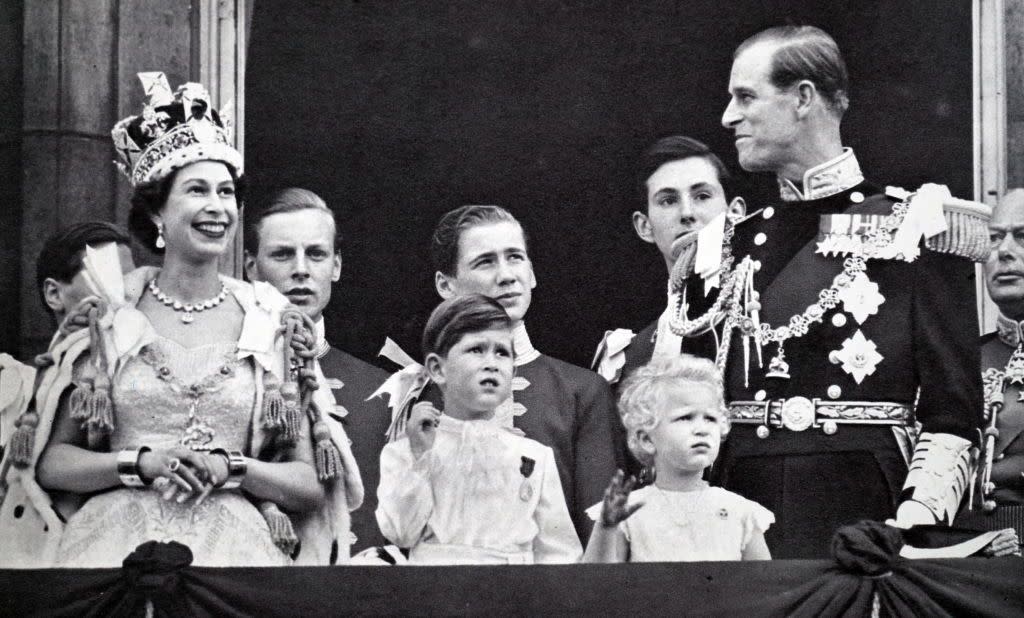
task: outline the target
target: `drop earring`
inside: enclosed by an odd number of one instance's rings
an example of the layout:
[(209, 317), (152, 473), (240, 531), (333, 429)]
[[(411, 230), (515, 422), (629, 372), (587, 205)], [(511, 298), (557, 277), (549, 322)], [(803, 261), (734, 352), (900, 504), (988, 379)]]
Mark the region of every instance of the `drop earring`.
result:
[(158, 236), (155, 242), (156, 248), (161, 249), (165, 248), (166, 245), (163, 234), (163, 224), (159, 222), (156, 225), (158, 233)]

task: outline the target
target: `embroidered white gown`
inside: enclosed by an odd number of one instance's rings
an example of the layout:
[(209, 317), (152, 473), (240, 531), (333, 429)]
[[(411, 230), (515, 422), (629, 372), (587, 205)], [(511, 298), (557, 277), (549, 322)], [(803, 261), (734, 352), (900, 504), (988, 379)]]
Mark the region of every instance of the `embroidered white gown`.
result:
[[(252, 359), (237, 361), (235, 343), (217, 343), (188, 349), (166, 338), (160, 337), (125, 364), (112, 388), (116, 427), (111, 435), (111, 451), (143, 445), (154, 449), (175, 447), (187, 432), (199, 443), (214, 448), (246, 450), (256, 392)], [(238, 490), (214, 490), (201, 505), (164, 500), (152, 489), (117, 488), (91, 497), (67, 522), (58, 551), (58, 567), (116, 567), (140, 544), (149, 540), (182, 542), (193, 550), (195, 566), (269, 566), (290, 564), (290, 559), (274, 545), (266, 522), (253, 503)], [(191, 402), (195, 401), (194, 419), (190, 419)]]
[(409, 561), (413, 564), (487, 564), (576, 563), (583, 553), (565, 502), (552, 450), (493, 421), (462, 421), (442, 415), (433, 447), (414, 461), (407, 436), (387, 445), (381, 455), (381, 472), (376, 515), (383, 535), (400, 547), (411, 548)]
[[(629, 543), (629, 562), (720, 561), (741, 560), (743, 551), (757, 532), (764, 533), (775, 520), (774, 515), (761, 505), (719, 487), (711, 487), (704, 483), (701, 489), (693, 491), (664, 491), (651, 484), (630, 493), (629, 504), (644, 502), (643, 506), (619, 526)], [(602, 504), (598, 503), (587, 510), (595, 520), (599, 517)]]

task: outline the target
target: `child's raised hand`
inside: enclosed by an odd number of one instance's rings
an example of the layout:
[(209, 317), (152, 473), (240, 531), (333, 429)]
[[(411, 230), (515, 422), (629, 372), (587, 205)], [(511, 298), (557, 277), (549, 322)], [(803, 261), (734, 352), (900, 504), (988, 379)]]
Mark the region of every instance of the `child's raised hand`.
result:
[(627, 478), (622, 470), (617, 470), (605, 492), (601, 514), (601, 526), (611, 528), (626, 520), (636, 511), (643, 506), (642, 502), (628, 505), (629, 494), (636, 484), (636, 478), (632, 476)]
[(419, 402), (413, 406), (406, 427), (406, 434), (409, 439), (413, 456), (417, 458), (432, 448), (436, 434), (436, 429), (440, 421), (441, 412), (429, 402)]

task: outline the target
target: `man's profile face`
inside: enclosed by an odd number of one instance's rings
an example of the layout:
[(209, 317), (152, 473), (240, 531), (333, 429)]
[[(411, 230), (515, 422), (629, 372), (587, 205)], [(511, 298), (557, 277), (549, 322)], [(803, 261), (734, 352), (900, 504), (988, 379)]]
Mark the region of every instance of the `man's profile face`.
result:
[[(96, 294), (90, 288), (86, 279), (84, 264), (69, 282), (63, 282), (48, 278), (44, 283), (44, 296), (47, 303), (54, 312), (55, 317), (59, 321), (82, 300)], [(126, 274), (136, 269), (129, 245), (119, 244), (117, 246), (122, 273)]]
[(737, 56), (733, 62), (729, 83), (730, 100), (722, 118), (722, 126), (734, 132), (739, 163), (745, 170), (753, 172), (777, 172), (795, 156), (794, 149), (799, 128), (796, 109), (799, 99), (795, 88), (783, 90), (771, 84), (770, 77), (775, 43), (765, 42), (752, 45)]
[(1006, 194), (995, 210), (989, 225), (990, 253), (984, 267), (987, 289), (993, 301), (999, 306), (1002, 313), (1008, 317), (1019, 320), (1024, 319), (1024, 190), (1018, 189)]
[(458, 242), (458, 258), (454, 277), (438, 273), (435, 279), (438, 292), (444, 298), (466, 294), (479, 293), (497, 300), (505, 309), (514, 323), (520, 322), (527, 312), (532, 300), (532, 290), (536, 285), (532, 264), (528, 256), (523, 231), (519, 224), (513, 221), (502, 221), (473, 226), (461, 232)]
[(318, 320), (331, 297), (332, 283), (339, 280), (341, 272), (341, 258), (334, 248), (335, 227), (332, 217), (322, 210), (308, 208), (300, 210), (272, 214), (263, 218), (258, 225), (259, 246), (255, 255), (247, 251), (245, 257), (246, 271), (250, 279), (270, 283), (313, 320)]
[(673, 261), (671, 251), (672, 243), (687, 234), (699, 230), (728, 209), (728, 204), (715, 166), (706, 157), (694, 156), (664, 163), (646, 180), (647, 194), (646, 212), (637, 211), (633, 213), (634, 230), (644, 241), (656, 245), (670, 268)]

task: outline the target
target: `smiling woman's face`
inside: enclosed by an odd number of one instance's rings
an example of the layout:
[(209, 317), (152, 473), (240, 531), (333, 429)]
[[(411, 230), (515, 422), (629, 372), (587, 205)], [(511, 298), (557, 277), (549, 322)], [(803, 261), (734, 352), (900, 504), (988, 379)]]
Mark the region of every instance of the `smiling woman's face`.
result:
[(235, 180), (225, 163), (214, 161), (200, 161), (184, 167), (177, 171), (173, 180), (164, 206), (154, 218), (154, 223), (162, 224), (167, 254), (183, 258), (190, 262), (201, 262), (219, 258), (223, 254), (234, 237), (238, 219), (238, 208), (235, 195)]

